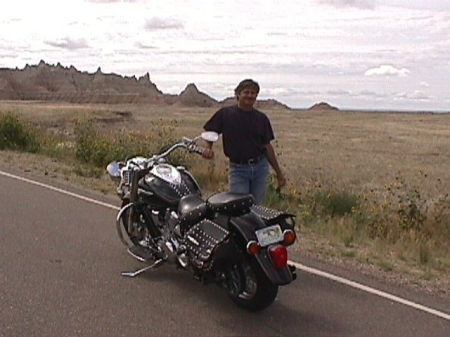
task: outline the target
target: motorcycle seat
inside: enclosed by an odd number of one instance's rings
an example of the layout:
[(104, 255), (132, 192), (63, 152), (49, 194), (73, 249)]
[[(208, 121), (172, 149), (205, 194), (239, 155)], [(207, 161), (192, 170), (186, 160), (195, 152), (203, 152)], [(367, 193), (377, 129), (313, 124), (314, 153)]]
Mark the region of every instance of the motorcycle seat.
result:
[(206, 218), (207, 213), (208, 209), (205, 200), (198, 195), (192, 194), (184, 196), (180, 199), (178, 207), (178, 220), (182, 228), (186, 229)]
[(239, 216), (250, 212), (250, 208), (254, 203), (254, 197), (250, 194), (244, 194), (229, 192), (223, 192), (212, 195), (208, 198), (206, 202), (208, 207), (211, 211), (230, 216)]

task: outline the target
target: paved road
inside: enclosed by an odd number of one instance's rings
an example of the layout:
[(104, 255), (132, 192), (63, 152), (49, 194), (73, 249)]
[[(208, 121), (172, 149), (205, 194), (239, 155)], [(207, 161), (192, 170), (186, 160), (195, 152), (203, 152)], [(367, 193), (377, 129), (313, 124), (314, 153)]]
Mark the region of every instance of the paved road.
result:
[[(238, 309), (216, 286), (204, 286), (193, 279), (187, 272), (175, 270), (170, 264), (134, 279), (120, 277), (120, 271), (136, 269), (140, 264), (132, 259), (125, 251), (115, 233), (114, 221), (116, 212), (112, 207), (94, 203), (7, 176), (0, 173), (0, 336), (248, 336), (435, 336), (450, 337), (450, 303), (421, 294), (415, 294), (370, 280), (372, 286), (385, 290), (391, 290), (403, 298), (436, 310), (441, 316), (402, 304), (311, 273), (300, 271), (298, 281), (281, 290), (277, 301), (264, 312), (254, 314)], [(114, 205), (114, 199), (71, 189), (76, 193)], [(361, 276), (351, 275), (354, 280), (365, 281)]]

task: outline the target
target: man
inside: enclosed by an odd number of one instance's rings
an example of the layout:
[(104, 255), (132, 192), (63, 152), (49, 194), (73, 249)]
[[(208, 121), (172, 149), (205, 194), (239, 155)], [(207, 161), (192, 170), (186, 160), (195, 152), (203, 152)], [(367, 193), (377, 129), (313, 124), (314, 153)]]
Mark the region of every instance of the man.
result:
[[(255, 200), (255, 204), (261, 205), (264, 201), (266, 193), (269, 174), (269, 163), (276, 173), (279, 188), (285, 186), (286, 180), (280, 168), (273, 148), (270, 142), (275, 138), (270, 121), (266, 115), (253, 107), (259, 93), (260, 88), (258, 83), (250, 79), (246, 79), (239, 83), (235, 90), (237, 105), (223, 108), (217, 111), (204, 126), (204, 131), (214, 131), (222, 135), (224, 155), (230, 159), (229, 183), (231, 192), (247, 194), (252, 194)], [(209, 159), (214, 158), (213, 143), (207, 142), (203, 157)]]

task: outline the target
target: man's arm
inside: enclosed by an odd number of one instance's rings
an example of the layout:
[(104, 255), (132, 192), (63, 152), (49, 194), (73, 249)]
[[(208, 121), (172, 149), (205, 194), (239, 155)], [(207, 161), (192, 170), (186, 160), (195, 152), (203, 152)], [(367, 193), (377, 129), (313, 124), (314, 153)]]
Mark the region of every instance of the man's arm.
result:
[(286, 180), (282, 171), (279, 165), (276, 157), (275, 152), (271, 144), (269, 142), (266, 146), (265, 144), (266, 149), (267, 157), (270, 164), (274, 170), (276, 174), (278, 183), (278, 185), (280, 188), (285, 186), (286, 184)]
[[(204, 128), (205, 131), (212, 131), (216, 132), (219, 134), (223, 133), (222, 132), (222, 123), (224, 110), (222, 109), (218, 110), (205, 124), (203, 128)], [(214, 158), (215, 154), (213, 148), (213, 142), (211, 142), (205, 141), (205, 147), (202, 156), (207, 159), (211, 159)]]

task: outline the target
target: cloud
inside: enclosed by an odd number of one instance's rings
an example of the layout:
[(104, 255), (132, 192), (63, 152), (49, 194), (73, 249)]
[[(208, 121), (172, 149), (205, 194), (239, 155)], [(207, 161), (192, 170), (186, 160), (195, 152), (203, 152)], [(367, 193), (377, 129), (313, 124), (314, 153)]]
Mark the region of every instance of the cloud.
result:
[(85, 0), (85, 2), (98, 3), (118, 3), (118, 2), (133, 3), (139, 2), (142, 0)]
[(16, 58), (18, 53), (14, 51), (10, 51), (5, 48), (4, 50), (2, 47), (2, 45), (0, 45), (0, 59), (5, 58)]
[(158, 47), (154, 45), (150, 45), (140, 42), (136, 42), (135, 41), (134, 46), (140, 49), (150, 49), (154, 50), (158, 49)]
[(386, 97), (386, 94), (381, 94), (373, 91), (367, 90), (363, 90), (359, 92), (358, 96), (364, 97), (368, 97), (379, 98)]
[(64, 49), (73, 50), (89, 48), (89, 45), (85, 39), (73, 39), (68, 37), (55, 41), (45, 41), (45, 43), (54, 47), (62, 48)]
[(145, 29), (150, 31), (157, 30), (176, 29), (180, 29), (184, 27), (184, 24), (180, 21), (173, 19), (164, 19), (156, 17), (147, 20), (145, 24)]
[(335, 96), (350, 96), (352, 95), (351, 91), (347, 90), (329, 90), (326, 92), (328, 95)]
[(409, 93), (402, 92), (395, 95), (394, 99), (401, 100), (407, 100), (424, 101), (428, 101), (432, 99), (433, 98), (425, 93), (425, 92), (418, 90), (413, 91), (415, 92)]
[(366, 76), (383, 76), (387, 75), (387, 76), (391, 75), (398, 76), (407, 76), (410, 72), (408, 69), (404, 68), (398, 69), (391, 65), (382, 65), (377, 68), (372, 68), (368, 70), (363, 74)]
[(408, 98), (415, 100), (429, 100), (432, 98), (424, 92), (419, 90), (417, 90), (415, 91), (409, 95), (408, 94)]
[(262, 92), (264, 95), (269, 96), (288, 96), (296, 93), (296, 90), (290, 88), (282, 87), (275, 87), (273, 88), (263, 89)]
[(330, 5), (338, 8), (351, 7), (359, 8), (364, 9), (374, 9), (377, 1), (375, 0), (315, 0), (320, 4)]

